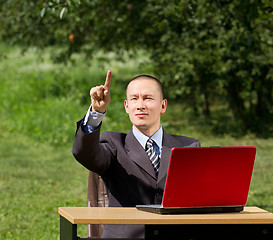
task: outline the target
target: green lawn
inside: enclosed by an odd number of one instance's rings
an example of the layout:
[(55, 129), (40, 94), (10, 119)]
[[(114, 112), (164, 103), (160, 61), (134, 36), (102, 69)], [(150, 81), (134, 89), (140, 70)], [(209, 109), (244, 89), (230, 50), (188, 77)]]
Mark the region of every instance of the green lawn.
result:
[[(6, 127), (1, 123), (0, 144), (0, 192), (0, 239), (58, 239), (59, 229), (59, 217), (57, 211), (59, 206), (85, 206), (86, 202), (87, 179), (88, 175), (87, 171), (76, 162), (73, 158), (70, 147), (61, 147), (57, 148), (48, 144), (41, 144), (21, 134), (6, 132)], [(86, 236), (86, 228), (82, 228), (83, 236)]]
[[(130, 61), (123, 63), (114, 60), (107, 56), (110, 62), (100, 67), (97, 60), (91, 66), (84, 64), (78, 56), (74, 65), (53, 65), (49, 58), (47, 53), (43, 55), (44, 61), (39, 61), (33, 49), (21, 57), (18, 48), (10, 49), (0, 44), (0, 50), (7, 54), (7, 58), (2, 58), (0, 66), (0, 99), (1, 103), (0, 116), (0, 239), (58, 239), (59, 229), (59, 217), (57, 210), (59, 206), (86, 206), (87, 184), (88, 171), (75, 161), (71, 153), (72, 144), (76, 121), (84, 115), (89, 104), (89, 98), (88, 93), (91, 85), (104, 82), (106, 69), (111, 68), (118, 77), (113, 77), (112, 101), (103, 126), (103, 130), (129, 131), (130, 124), (124, 111), (121, 99), (124, 97), (124, 85), (126, 80), (138, 73), (151, 71), (150, 66), (139, 69)], [(166, 131), (176, 134), (181, 134), (197, 138), (201, 141), (202, 146), (220, 145), (225, 146), (244, 145), (253, 145), (257, 147), (257, 156), (247, 205), (256, 205), (273, 212), (273, 160), (273, 139), (264, 139), (256, 138), (252, 135), (236, 138), (226, 134), (212, 134), (210, 126), (201, 119), (194, 119), (191, 113), (178, 103), (170, 102), (166, 115), (163, 119), (163, 125)], [(87, 226), (79, 226), (79, 236), (87, 237)]]

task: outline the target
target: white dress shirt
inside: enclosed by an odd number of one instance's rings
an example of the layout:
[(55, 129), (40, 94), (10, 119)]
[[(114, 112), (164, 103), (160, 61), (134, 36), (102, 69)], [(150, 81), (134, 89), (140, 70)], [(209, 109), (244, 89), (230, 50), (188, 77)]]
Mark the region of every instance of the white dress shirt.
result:
[[(82, 126), (82, 130), (86, 133), (90, 133), (96, 130), (101, 123), (106, 113), (100, 113), (95, 111), (91, 111), (91, 105), (85, 116)], [(156, 145), (154, 145), (154, 149), (160, 158), (161, 156), (162, 145), (163, 135), (163, 130), (161, 125), (159, 129), (153, 136), (149, 137), (155, 141)], [(145, 151), (147, 140), (150, 138), (137, 130), (133, 127), (133, 134), (144, 149)]]

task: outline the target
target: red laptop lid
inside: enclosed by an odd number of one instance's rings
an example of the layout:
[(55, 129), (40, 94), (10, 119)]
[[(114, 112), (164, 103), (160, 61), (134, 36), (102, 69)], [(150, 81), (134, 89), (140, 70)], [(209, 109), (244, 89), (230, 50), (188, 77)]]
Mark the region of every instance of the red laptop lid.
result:
[(228, 206), (242, 206), (246, 204), (250, 184), (254, 163), (256, 152), (256, 147), (186, 147), (184, 148), (173, 148), (171, 155), (162, 204), (164, 208), (191, 207)]

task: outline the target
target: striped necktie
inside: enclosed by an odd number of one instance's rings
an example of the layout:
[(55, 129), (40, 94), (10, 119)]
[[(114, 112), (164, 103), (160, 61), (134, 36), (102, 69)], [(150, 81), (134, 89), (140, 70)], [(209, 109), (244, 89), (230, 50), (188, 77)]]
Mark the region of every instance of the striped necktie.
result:
[(154, 145), (156, 144), (152, 139), (148, 139), (146, 145), (146, 150), (145, 150), (150, 159), (155, 171), (156, 176), (158, 176), (158, 174), (160, 163), (160, 159), (158, 155), (154, 150)]

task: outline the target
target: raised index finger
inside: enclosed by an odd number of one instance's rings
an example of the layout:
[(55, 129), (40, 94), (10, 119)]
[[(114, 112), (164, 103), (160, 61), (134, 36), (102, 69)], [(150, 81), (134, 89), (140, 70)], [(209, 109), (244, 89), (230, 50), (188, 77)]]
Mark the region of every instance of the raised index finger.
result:
[(109, 90), (110, 89), (111, 79), (111, 72), (110, 69), (107, 73), (106, 79), (104, 87), (105, 90)]

